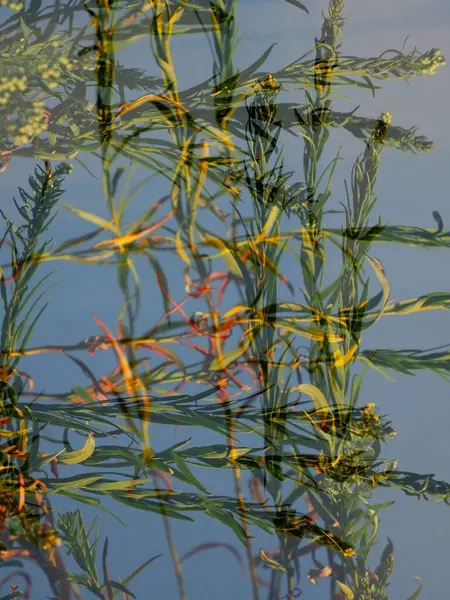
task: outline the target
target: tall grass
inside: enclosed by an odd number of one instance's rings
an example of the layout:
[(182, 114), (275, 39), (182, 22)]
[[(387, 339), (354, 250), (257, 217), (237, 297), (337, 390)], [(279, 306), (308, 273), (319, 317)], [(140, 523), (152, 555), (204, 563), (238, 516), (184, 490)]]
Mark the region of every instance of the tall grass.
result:
[[(333, 110), (335, 89), (357, 87), (376, 94), (375, 82), (433, 74), (445, 61), (437, 49), (424, 53), (389, 50), (374, 58), (348, 57), (341, 51), (346, 18), (344, 0), (330, 0), (314, 50), (275, 73), (260, 71), (274, 46), (241, 72), (233, 59), (237, 46), (238, 0), (182, 1), (152, 0), (141, 6), (108, 1), (56, 3), (51, 12), (33, 0), (27, 5), (9, 4), (17, 14), (1, 23), (0, 95), (3, 173), (25, 157), (46, 161), (29, 179), (30, 192), (18, 187), (22, 204), (14, 200), (22, 225), (2, 210), (5, 228), (2, 244), (1, 292), (3, 308), (1, 356), (2, 495), (0, 517), (1, 567), (16, 567), (0, 584), (13, 583), (7, 598), (36, 596), (22, 560), (31, 559), (44, 570), (55, 598), (81, 598), (81, 587), (104, 600), (132, 598), (131, 581), (161, 556), (149, 557), (129, 576), (112, 578), (108, 565), (108, 537), (98, 558), (99, 530), (86, 526), (80, 509), (60, 515), (56, 523), (49, 498), (53, 493), (106, 511), (101, 497), (162, 517), (180, 599), (193, 597), (184, 579), (183, 562), (202, 551), (226, 547), (242, 562), (240, 550), (217, 540), (201, 541), (183, 556), (178, 552), (174, 523), (198, 512), (230, 528), (245, 549), (252, 600), (294, 598), (318, 579), (328, 579), (331, 599), (385, 600), (394, 565), (394, 543), (387, 541), (377, 569), (370, 568), (381, 512), (392, 503), (375, 504), (372, 490), (381, 486), (447, 501), (450, 487), (434, 477), (399, 471), (395, 461), (380, 459), (384, 441), (396, 433), (385, 416), (379, 415), (376, 405), (360, 399), (365, 369), (394, 370), (407, 375), (424, 368), (448, 378), (449, 351), (362, 349), (363, 332), (385, 316), (448, 309), (450, 296), (445, 290), (393, 303), (383, 264), (371, 255), (371, 246), (380, 242), (429, 248), (448, 247), (449, 233), (436, 212), (437, 231), (373, 221), (378, 173), (384, 147), (419, 153), (432, 150), (432, 143), (414, 128), (402, 129), (386, 111), (375, 119)], [(37, 279), (45, 262), (64, 261), (115, 268), (123, 303), (114, 333), (97, 317), (92, 337), (63, 345), (32, 346), (32, 331), (42, 312), (40, 287), (52, 274)], [(70, 211), (96, 228), (53, 247), (41, 239), (57, 215), (64, 178), (70, 173), (69, 160), (91, 171), (81, 158), (88, 152), (99, 158), (107, 218), (69, 206)], [(23, 357), (63, 352), (91, 382), (63, 392), (33, 391), (36, 384), (19, 366)], [(328, 228), (324, 217), (333, 205), (336, 169), (342, 151), (324, 165), (333, 128), (341, 128), (361, 140), (361, 151), (352, 168), (341, 228)], [(212, 78), (181, 91), (172, 50), (174, 35), (206, 35), (212, 55)], [(158, 451), (152, 445), (152, 431), (165, 425), (213, 432), (215, 444), (180, 442)], [(147, 37), (158, 72), (154, 76), (120, 63), (120, 50)], [(156, 177), (165, 182), (167, 193), (130, 222), (128, 212), (143, 185)], [(231, 472), (234, 483), (226, 497), (215, 493), (196, 475), (199, 466)], [(286, 131), (298, 136), (300, 181), (292, 182), (293, 174), (285, 169), (282, 140)], [(170, 285), (174, 277), (164, 269), (164, 251), (178, 258), (187, 296), (176, 300)], [(118, 367), (103, 377), (94, 373), (89, 359), (96, 351), (113, 352)], [(139, 318), (144, 301), (164, 308), (149, 330), (139, 332)], [(144, 295), (137, 259), (144, 257), (154, 273), (154, 297)], [(343, 260), (338, 278), (330, 282), (326, 275), (327, 256), (338, 251)], [(293, 282), (281, 271), (288, 254), (297, 263), (300, 282)], [(271, 533), (274, 549), (256, 549), (256, 532)], [(80, 450), (70, 446), (68, 418), (72, 429), (86, 437)], [(144, 166), (152, 174), (132, 187), (136, 166)], [(296, 104), (282, 102), (282, 92), (300, 88)], [(72, 573), (62, 558), (67, 549), (80, 571)], [(307, 18), (307, 5), (291, 0), (300, 19)], [(47, 426), (64, 430), (63, 438), (44, 432)], [(75, 24), (79, 13), (87, 15), (87, 25)], [(120, 440), (117, 444), (100, 443), (113, 435)], [(80, 464), (86, 472), (66, 472)], [(43, 441), (58, 446), (52, 453)]]

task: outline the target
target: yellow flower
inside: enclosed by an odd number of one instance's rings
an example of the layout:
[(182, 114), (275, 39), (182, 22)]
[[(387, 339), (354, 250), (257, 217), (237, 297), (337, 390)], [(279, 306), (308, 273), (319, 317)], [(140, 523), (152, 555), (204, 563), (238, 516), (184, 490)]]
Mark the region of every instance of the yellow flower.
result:
[(422, 65), (421, 73), (428, 74), (434, 74), (439, 66), (445, 65), (445, 59), (442, 55), (439, 49), (434, 48), (420, 57), (420, 61)]
[(16, 136), (14, 139), (14, 144), (15, 146), (19, 146), (24, 144), (28, 142), (28, 137), (23, 135), (19, 136)]

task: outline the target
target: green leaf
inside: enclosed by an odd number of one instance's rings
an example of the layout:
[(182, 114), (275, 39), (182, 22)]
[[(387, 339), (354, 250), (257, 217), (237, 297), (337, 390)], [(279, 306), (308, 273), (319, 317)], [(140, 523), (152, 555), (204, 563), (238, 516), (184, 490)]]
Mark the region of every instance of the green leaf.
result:
[(69, 127), (71, 131), (75, 137), (78, 137), (80, 133), (80, 129), (79, 128), (73, 119), (68, 119)]
[(208, 502), (205, 507), (205, 512), (212, 517), (218, 520), (228, 527), (232, 529), (239, 539), (244, 545), (247, 543), (247, 536), (243, 528), (235, 519), (232, 514), (216, 507), (211, 503)]
[(164, 554), (159, 554), (151, 558), (146, 561), (136, 569), (127, 577), (123, 579), (123, 583), (126, 584), (139, 574), (140, 572), (157, 559), (163, 555)]
[(92, 397), (90, 393), (88, 392), (86, 387), (82, 386), (74, 386), (71, 390), (70, 396), (75, 396), (80, 398), (85, 401), (86, 404), (91, 404), (94, 402)]
[(270, 45), (267, 50), (249, 67), (240, 73), (240, 82), (242, 82), (243, 78), (251, 75), (265, 63), (270, 54), (274, 47), (277, 43), (276, 42)]
[(191, 472), (188, 467), (186, 463), (180, 455), (176, 452), (172, 452), (171, 454), (174, 461), (178, 469), (189, 484), (195, 487), (201, 491), (206, 494), (210, 494), (209, 490), (206, 489)]
[(127, 526), (118, 516), (108, 509), (101, 505), (101, 501), (97, 498), (90, 497), (80, 493), (73, 490), (58, 490), (54, 493), (58, 493), (60, 495), (65, 496), (86, 505), (95, 506), (99, 510), (108, 514), (118, 521), (122, 525), (125, 527)]
[(114, 581), (108, 580), (108, 582), (104, 584), (108, 586), (119, 590), (132, 597), (132, 598), (136, 598), (136, 597), (126, 586), (121, 583)]
[(418, 589), (406, 600), (416, 600), (421, 592), (422, 588), (422, 581), (420, 577), (417, 576), (413, 578), (416, 579), (419, 581), (419, 585)]
[[(45, 280), (49, 278), (55, 271), (54, 269), (48, 273), (37, 283), (33, 287), (27, 294), (23, 299), (20, 304), (20, 305), (15, 314), (17, 318), (27, 304), (34, 295), (37, 290)], [(52, 286), (48, 286), (45, 290), (47, 293)], [(25, 287), (24, 293), (28, 291), (28, 286)], [(25, 283), (21, 280), (22, 285)], [(25, 275), (28, 275), (27, 271)], [(33, 303), (33, 308), (35, 305)]]
[[(28, 330), (20, 344), (19, 351), (24, 351), (38, 321), (41, 316), (47, 307), (49, 302), (47, 301), (37, 314), (30, 325)], [(20, 361), (20, 356), (15, 359), (13, 364), (14, 368)], [(28, 313), (25, 318), (28, 319)]]
[(42, 0), (31, 0), (28, 10), (29, 15), (37, 15), (40, 9), (42, 4)]
[(29, 37), (33, 34), (32, 30), (26, 25), (21, 16), (19, 20), (20, 22), (20, 27), (22, 31), (25, 41), (28, 41)]
[(64, 448), (59, 451), (45, 458), (40, 459), (39, 466), (40, 469), (50, 463), (53, 459), (58, 457), (65, 452)]
[[(11, 592), (11, 593), (1, 597), (0, 600), (11, 600), (15, 598), (22, 597), (22, 592), (21, 592), (18, 590)], [(8, 564), (10, 564), (9, 562)]]
[(194, 522), (195, 520), (177, 511), (162, 500), (159, 502), (149, 502), (144, 499), (132, 498), (126, 496), (120, 492), (113, 492), (110, 495), (118, 501), (129, 506), (142, 510), (153, 512), (159, 515), (163, 514), (166, 516), (186, 521)]
[(24, 336), (22, 343), (19, 345), (19, 341), (26, 327), (28, 321), (37, 305), (46, 293), (47, 290), (44, 290), (37, 298), (33, 303), (31, 307), (27, 312), (24, 318), (21, 322), (17, 327), (13, 337), (11, 341), (13, 346), (19, 346), (23, 350), (26, 346), (28, 339), (31, 335), (35, 325), (38, 319), (45, 309), (48, 304), (48, 300), (43, 308), (39, 311), (38, 316), (34, 319), (27, 332)]
[(125, 165), (121, 164), (116, 170), (112, 178), (111, 185), (111, 191), (113, 196), (115, 196), (120, 180), (126, 169)]
[(88, 476), (84, 475), (79, 475), (71, 477), (65, 478), (59, 478), (56, 480), (52, 480), (47, 483), (48, 487), (58, 493), (67, 489), (74, 488), (83, 489), (89, 485), (103, 478), (101, 474), (96, 474)]
[(86, 491), (93, 492), (91, 491), (103, 492), (117, 490), (124, 490), (136, 485), (140, 485), (152, 481), (151, 479), (129, 479), (131, 480), (117, 481), (108, 481), (104, 483), (95, 483), (91, 485), (90, 484)]

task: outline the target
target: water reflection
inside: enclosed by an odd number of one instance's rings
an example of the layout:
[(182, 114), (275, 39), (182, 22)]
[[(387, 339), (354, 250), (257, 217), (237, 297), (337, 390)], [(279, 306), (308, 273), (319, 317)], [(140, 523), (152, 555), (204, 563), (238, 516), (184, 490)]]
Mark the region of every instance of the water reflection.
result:
[[(449, 485), (434, 475), (400, 470), (396, 458), (387, 458), (386, 445), (397, 434), (389, 417), (362, 390), (371, 370), (388, 378), (427, 371), (447, 380), (450, 362), (447, 346), (404, 349), (362, 344), (387, 318), (448, 309), (450, 294), (437, 290), (411, 298), (393, 298), (385, 266), (372, 252), (376, 243), (438, 250), (449, 246), (449, 234), (439, 210), (431, 212), (436, 224), (432, 229), (389, 223), (376, 213), (379, 170), (388, 150), (424, 154), (434, 145), (415, 125), (399, 126), (388, 111), (369, 116), (353, 106), (336, 111), (335, 101), (342, 92), (375, 94), (384, 83), (436, 74), (445, 63), (440, 50), (389, 50), (371, 58), (345, 54), (345, 0), (329, 0), (312, 51), (270, 73), (264, 70), (274, 44), (243, 69), (236, 67), (238, 1), (174, 2), (152, 0), (140, 6), (108, 1), (55, 3), (49, 6), (33, 0), (28, 4), (10, 3), (2, 25), (0, 88), (2, 178), (28, 158), (38, 163), (11, 204), (3, 205), (1, 387), (2, 454), (1, 555), (5, 572), (3, 598), (34, 597), (37, 590), (22, 558), (40, 568), (55, 598), (132, 598), (134, 579), (141, 573), (168, 597), (201, 596), (203, 572), (189, 565), (212, 550), (226, 550), (233, 559), (233, 577), (242, 598), (293, 599), (316, 588), (332, 599), (387, 600), (395, 562), (394, 541), (379, 536), (380, 519), (400, 494), (448, 502)], [(76, 318), (78, 298), (66, 299), (67, 343), (54, 342), (51, 319), (41, 343), (32, 335), (45, 307), (53, 262), (115, 273), (115, 293), (94, 277), (82, 289), (83, 298), (100, 298), (104, 312), (89, 317), (90, 336), (71, 329), (71, 310)], [(138, 540), (129, 543), (135, 567), (111, 569), (109, 537), (95, 529), (99, 510), (122, 521), (125, 509), (138, 533), (149, 514), (162, 526), (158, 553), (145, 557)], [(179, 84), (174, 50), (176, 36), (190, 34), (207, 38), (213, 76), (185, 87)], [(56, 232), (57, 245), (50, 242), (74, 167), (85, 168), (97, 200), (76, 199), (66, 206), (73, 217), (86, 222), (83, 232)], [(337, 175), (348, 144), (334, 152), (332, 137), (342, 132), (358, 145), (342, 198)], [(73, 386), (54, 369), (48, 380), (33, 366), (38, 357), (64, 358), (77, 376)], [(121, 58), (146, 40), (152, 75), (139, 66), (123, 64)], [(302, 22), (309, 17), (307, 4), (287, 0), (292, 17)], [(297, 145), (297, 170), (288, 170), (284, 142)], [(170, 569), (163, 584), (154, 567), (165, 560)], [(59, 308), (52, 305), (42, 318), (57, 319)], [(377, 502), (378, 491), (389, 494), (389, 501)], [(89, 507), (97, 517), (88, 527)], [(183, 522), (192, 528), (179, 537)]]

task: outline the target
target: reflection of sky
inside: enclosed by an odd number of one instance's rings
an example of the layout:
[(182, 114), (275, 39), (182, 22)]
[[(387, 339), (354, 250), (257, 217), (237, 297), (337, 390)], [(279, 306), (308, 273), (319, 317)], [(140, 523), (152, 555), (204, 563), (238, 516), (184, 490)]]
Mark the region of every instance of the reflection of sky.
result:
[[(384, 223), (434, 227), (431, 211), (439, 210), (448, 229), (449, 214), (447, 202), (450, 124), (447, 115), (449, 71), (443, 67), (436, 76), (384, 83), (374, 100), (368, 93), (345, 90), (350, 100), (338, 99), (339, 110), (349, 110), (360, 104), (360, 115), (376, 118), (383, 109), (392, 112), (395, 125), (418, 126), (418, 132), (436, 141), (435, 152), (417, 157), (387, 148), (383, 154), (374, 219), (381, 213)], [(397, 375), (395, 385), (373, 372), (367, 373), (361, 400), (376, 402), (391, 419), (399, 435), (391, 441), (385, 453), (400, 460), (398, 468), (423, 473), (435, 472), (437, 478), (450, 479), (446, 458), (448, 454), (444, 381), (432, 374), (419, 374), (414, 378)], [(415, 574), (423, 577), (425, 598), (438, 597), (443, 587), (442, 574), (446, 566), (446, 528), (441, 525), (448, 519), (448, 507), (384, 492), (376, 495), (383, 499), (399, 498), (397, 504), (381, 513), (380, 550), (387, 535), (395, 542), (397, 567), (390, 590), (392, 598), (405, 597), (412, 593)], [(416, 45), (421, 52), (438, 46), (446, 57), (450, 56), (450, 38), (445, 2), (417, 0), (382, 1), (374, 3), (348, 0), (343, 54), (375, 57), (388, 48), (400, 48), (408, 33), (407, 51)], [(32, 345), (75, 343), (99, 332), (92, 318), (95, 314), (113, 330), (122, 300), (118, 292), (115, 267), (81, 266), (66, 262), (58, 264), (58, 285), (51, 290), (51, 304), (38, 325)], [(150, 597), (177, 598), (177, 593), (161, 519), (120, 507), (107, 497), (101, 504), (116, 512), (128, 527), (117, 526), (111, 517), (100, 512), (102, 534), (110, 538), (110, 570), (113, 577), (125, 576), (150, 556), (164, 552), (164, 556), (137, 578), (133, 589), (138, 599)], [(321, 12), (327, 5), (323, 1), (312, 8), (309, 17), (286, 3), (259, 3), (255, 18), (254, 2), (242, 2), (238, 14), (239, 35), (246, 35), (237, 52), (235, 64), (242, 69), (258, 58), (272, 42), (279, 42), (263, 69), (275, 71), (310, 49), (321, 28)], [(375, 244), (369, 253), (382, 261), (390, 281), (393, 297), (405, 299), (433, 291), (448, 291), (448, 280), (444, 252)], [(223, 549), (201, 553), (186, 563), (185, 575), (189, 599), (234, 598), (245, 600), (250, 597), (247, 584), (230, 556)], [(363, 348), (431, 348), (448, 342), (448, 316), (431, 312), (418, 316), (388, 317), (364, 335)], [(76, 163), (72, 176), (67, 178), (62, 202), (107, 217), (97, 158), (80, 156), (100, 179), (93, 179)], [(53, 354), (23, 361), (23, 368), (36, 379), (38, 389), (60, 392), (85, 382), (77, 367), (70, 361)], [(178, 36), (173, 45), (181, 90), (212, 75), (208, 44), (198, 36)], [(349, 179), (352, 162), (364, 147), (347, 132), (334, 130), (323, 165), (330, 161), (341, 144), (344, 158), (336, 173), (331, 207), (336, 209), (345, 197), (344, 178)], [(199, 516), (196, 524), (172, 523), (180, 555), (198, 543), (218, 540), (236, 543), (233, 534), (210, 519)], [(161, 304), (148, 263), (137, 261), (144, 292), (138, 331), (149, 329), (161, 316)], [(12, 217), (15, 210), (10, 200), (18, 185), (24, 186), (23, 169), (30, 173), (34, 162), (14, 159), (8, 171), (2, 174), (2, 205)], [(56, 244), (92, 228), (62, 206), (50, 232)], [(139, 51), (131, 46), (120, 54), (122, 64), (147, 69), (150, 76), (157, 73), (146, 42), (139, 43)], [(133, 219), (167, 191), (167, 183), (148, 183), (138, 194), (128, 216)], [(285, 138), (285, 169), (295, 170), (294, 181), (301, 180), (301, 145), (291, 135)], [(215, 493), (232, 494), (231, 479), (218, 471), (212, 476), (199, 469), (195, 472)], [(180, 263), (164, 255), (162, 261), (175, 299), (184, 298), (184, 282), (172, 266)], [(165, 428), (156, 430), (155, 447), (165, 448), (196, 433)], [(111, 355), (100, 352), (88, 362), (95, 373), (106, 374), (115, 366)], [(316, 589), (305, 581), (302, 587), (309, 597), (328, 597), (323, 581)], [(284, 271), (293, 282), (298, 281), (299, 266), (286, 256)], [(53, 504), (62, 510), (75, 509), (71, 503), (57, 499)], [(336, 251), (329, 264), (334, 273), (341, 255)], [(83, 507), (87, 524), (97, 512)], [(254, 549), (266, 546), (258, 532)], [(207, 444), (213, 436), (198, 438), (197, 443)], [(137, 169), (137, 177), (145, 177), (144, 169)], [(340, 223), (341, 216), (334, 216), (330, 223)], [(83, 439), (73, 436), (74, 446)], [(292, 228), (292, 220), (283, 224)], [(220, 204), (227, 208), (225, 197)]]

